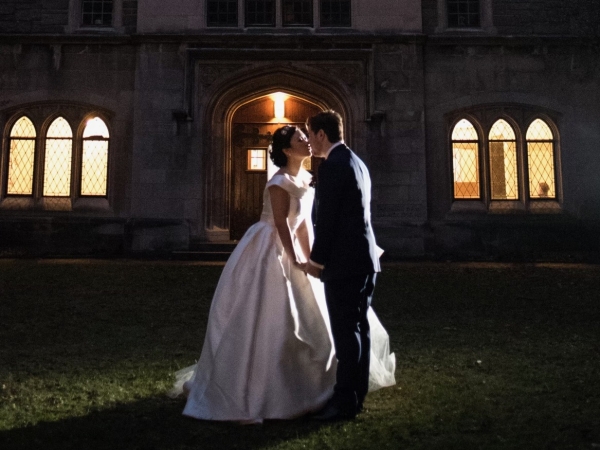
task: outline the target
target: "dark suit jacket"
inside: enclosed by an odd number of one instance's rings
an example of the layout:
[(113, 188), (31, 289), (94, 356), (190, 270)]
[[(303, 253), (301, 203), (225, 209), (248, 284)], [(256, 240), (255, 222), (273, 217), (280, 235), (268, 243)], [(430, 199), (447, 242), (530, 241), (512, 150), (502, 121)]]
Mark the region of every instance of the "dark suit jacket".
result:
[(313, 211), (313, 220), (315, 231), (315, 237), (310, 260), (325, 266), (320, 278), (324, 281), (379, 272), (380, 267), (376, 244), (371, 222), (370, 204), (371, 196), (371, 182), (368, 170), (360, 158), (345, 145), (341, 144), (331, 150), (328, 158), (319, 165), (315, 204)]

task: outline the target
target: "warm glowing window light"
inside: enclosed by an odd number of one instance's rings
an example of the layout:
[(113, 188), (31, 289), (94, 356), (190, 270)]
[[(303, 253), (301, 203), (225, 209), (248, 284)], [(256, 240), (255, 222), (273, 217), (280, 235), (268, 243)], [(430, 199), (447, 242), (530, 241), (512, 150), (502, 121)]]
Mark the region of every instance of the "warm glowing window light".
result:
[(556, 189), (554, 163), (554, 136), (549, 126), (542, 119), (535, 119), (529, 127), (526, 134), (529, 177), (529, 189), (531, 198), (556, 198)]
[(83, 134), (83, 138), (95, 137), (109, 139), (109, 134), (108, 129), (106, 125), (103, 120), (98, 117), (89, 120), (88, 121), (85, 128)]
[(83, 135), (82, 171), (81, 176), (81, 195), (90, 196), (105, 196), (107, 192), (107, 177), (109, 134), (108, 129), (105, 123), (102, 119), (95, 117), (87, 122)]
[(248, 152), (248, 167), (247, 165), (249, 171), (262, 171), (267, 170), (266, 149), (249, 149)]
[(280, 92), (276, 92), (278, 93), (273, 94), (274, 108), (274, 115), (275, 119), (283, 119), (285, 116), (285, 101), (287, 97), (284, 93)]
[(53, 121), (48, 130), (46, 139), (43, 196), (70, 196), (71, 172), (72, 148), (72, 131), (70, 125), (62, 116)]
[(494, 200), (513, 200), (518, 199), (518, 180), (516, 146), (516, 140), (514, 130), (505, 120), (501, 119), (494, 123), (489, 134), (489, 149), (491, 184), (491, 198)]
[(473, 125), (467, 119), (462, 119), (455, 125), (452, 135), (453, 161), (454, 193), (454, 198), (459, 199), (475, 199), (480, 197), (479, 172), (478, 160), (479, 146), (478, 135)]
[(12, 195), (31, 195), (33, 191), (33, 181), (35, 150), (35, 143), (36, 133), (34, 125), (28, 118), (23, 116), (11, 127), (10, 138), (9, 161), (8, 173), (7, 194)]

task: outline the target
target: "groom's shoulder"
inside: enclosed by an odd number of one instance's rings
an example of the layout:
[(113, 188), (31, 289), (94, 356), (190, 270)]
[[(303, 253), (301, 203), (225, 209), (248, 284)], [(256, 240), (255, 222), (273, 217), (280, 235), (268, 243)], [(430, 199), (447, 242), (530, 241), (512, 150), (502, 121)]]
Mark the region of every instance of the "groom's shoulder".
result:
[(340, 144), (332, 150), (327, 159), (330, 163), (341, 163), (348, 162), (352, 157), (352, 152), (349, 147), (344, 144)]

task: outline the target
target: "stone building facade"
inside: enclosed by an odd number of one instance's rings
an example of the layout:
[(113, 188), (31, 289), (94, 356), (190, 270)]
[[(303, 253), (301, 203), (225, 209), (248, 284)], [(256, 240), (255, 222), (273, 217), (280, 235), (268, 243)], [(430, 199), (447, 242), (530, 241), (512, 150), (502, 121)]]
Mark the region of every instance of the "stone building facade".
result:
[[(270, 134), (281, 123), (302, 123), (307, 115), (329, 107), (340, 112), (346, 121), (346, 140), (370, 168), (373, 180), (373, 220), (378, 241), (390, 257), (538, 258), (548, 252), (599, 252), (600, 201), (600, 5), (597, 1), (447, 0), (169, 0), (33, 0), (25, 2), (6, 0), (0, 6), (0, 251), (4, 254), (112, 254), (187, 250), (201, 243), (237, 240), (247, 223), (257, 220), (268, 170), (262, 163)], [(277, 117), (272, 106), (283, 98), (284, 117)]]

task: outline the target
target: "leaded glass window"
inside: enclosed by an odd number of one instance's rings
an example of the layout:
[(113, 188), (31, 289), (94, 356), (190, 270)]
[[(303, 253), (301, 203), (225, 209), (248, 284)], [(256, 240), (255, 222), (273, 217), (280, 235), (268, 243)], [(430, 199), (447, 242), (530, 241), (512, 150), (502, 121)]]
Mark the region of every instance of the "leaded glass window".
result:
[(207, 26), (212, 27), (212, 26), (221, 27), (238, 27), (238, 0), (207, 0)]
[(257, 26), (275, 26), (275, 0), (246, 0), (246, 27)]
[(518, 178), (517, 163), (516, 140), (514, 130), (505, 120), (501, 119), (494, 123), (489, 134), (489, 158), (490, 162), (491, 196), (491, 200), (513, 200), (518, 199)]
[(82, 0), (82, 24), (85, 26), (90, 26), (109, 27), (112, 25), (113, 5), (113, 0)]
[[(21, 113), (9, 119), (9, 127), (5, 136), (7, 152), (4, 169), (0, 183), (3, 196), (29, 196), (37, 200), (45, 196), (44, 207), (53, 210), (69, 210), (72, 204), (65, 199), (73, 199), (77, 196), (94, 197), (106, 197), (108, 192), (110, 136), (107, 123), (84, 107), (60, 105), (35, 106), (35, 114)], [(83, 122), (71, 123), (66, 119), (67, 115), (53, 116), (57, 109), (70, 109), (69, 116), (91, 118)], [(20, 202), (16, 201), (8, 204), (9, 208), (34, 204), (29, 202)], [(83, 131), (75, 142), (74, 127)], [(40, 126), (44, 131), (42, 136), (37, 135)], [(37, 115), (39, 123), (34, 122), (32, 118)], [(48, 127), (43, 126), (44, 121), (50, 122)]]
[(81, 195), (86, 196), (106, 196), (107, 188), (109, 133), (107, 126), (101, 118), (95, 117), (87, 122), (83, 135), (82, 158), (81, 185)]
[(69, 123), (62, 117), (58, 117), (51, 124), (47, 132), (46, 139), (44, 163), (44, 173), (43, 196), (56, 196), (61, 197), (70, 195), (73, 134)]
[(35, 152), (36, 132), (34, 125), (27, 117), (23, 116), (17, 120), (11, 129), (10, 136), (9, 158), (7, 194), (12, 195), (32, 195), (33, 189), (33, 183)]
[(477, 132), (472, 123), (465, 119), (461, 119), (454, 127), (452, 134), (453, 164), (454, 192), (454, 198), (459, 199), (476, 199), (480, 198), (479, 164), (479, 144)]
[(351, 27), (351, 4), (350, 0), (321, 0), (320, 7), (320, 11), (321, 15), (320, 24), (323, 27)]
[(526, 135), (528, 167), (529, 177), (529, 193), (530, 197), (535, 199), (544, 198), (556, 198), (556, 190), (554, 160), (554, 136), (549, 126), (541, 119), (535, 119), (528, 128)]
[(305, 0), (297, 1), (283, 0), (282, 4), (283, 16), (282, 22), (284, 26), (312, 26), (313, 20), (312, 0)]
[(453, 28), (476, 28), (480, 27), (480, 0), (447, 0), (447, 9), (448, 27)]

